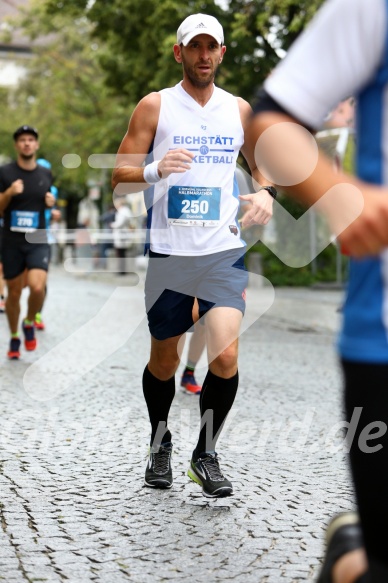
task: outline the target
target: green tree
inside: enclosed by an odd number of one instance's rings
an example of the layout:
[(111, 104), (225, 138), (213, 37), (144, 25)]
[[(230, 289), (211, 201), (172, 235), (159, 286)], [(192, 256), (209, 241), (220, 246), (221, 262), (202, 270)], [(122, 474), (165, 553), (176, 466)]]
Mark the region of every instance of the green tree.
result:
[[(69, 188), (84, 185), (91, 171), (87, 161), (90, 154), (116, 151), (134, 106), (147, 93), (175, 83), (181, 78), (181, 67), (174, 62), (172, 51), (178, 25), (188, 15), (195, 12), (203, 12), (215, 15), (223, 23), (228, 49), (226, 63), (220, 70), (218, 83), (227, 89), (248, 99), (252, 99), (255, 89), (264, 79), (279, 59), (280, 51), (286, 49), (303, 28), (323, 0), (230, 0), (227, 8), (222, 8), (212, 0), (188, 0), (185, 4), (174, 0), (71, 0), (31, 0), (21, 23), (25, 33), (35, 39), (43, 39), (37, 46), (26, 79), (8, 98), (8, 110), (0, 137), (0, 149), (4, 153), (12, 156), (13, 150), (9, 135), (16, 126), (22, 123), (32, 123), (38, 126), (42, 136), (43, 153), (53, 162), (59, 180)], [(70, 152), (82, 157), (81, 167), (70, 170), (62, 167), (62, 157)]]
[[(217, 84), (252, 101), (256, 90), (318, 9), (324, 0), (230, 0), (223, 9), (213, 0), (188, 0), (185, 4), (173, 0), (33, 0), (23, 21), (24, 30), (33, 38), (45, 37), (29, 67), (29, 75), (13, 95), (0, 94), (0, 102), (4, 110), (9, 105), (0, 136), (0, 151), (12, 154), (12, 145), (8, 137), (16, 126), (25, 123), (35, 124), (40, 128), (44, 155), (51, 160), (63, 188), (84, 195), (86, 180), (93, 175), (87, 161), (90, 154), (115, 152), (126, 129), (127, 122), (136, 103), (147, 93), (177, 83), (181, 77), (181, 67), (175, 63), (172, 52), (177, 27), (187, 15), (197, 12), (214, 14), (224, 26), (227, 49), (225, 64), (220, 68)], [(284, 276), (285, 266), (264, 250), (265, 268)], [(82, 160), (81, 167), (70, 170), (62, 166), (62, 156), (69, 153), (78, 154)], [(309, 268), (304, 268), (297, 273), (301, 284), (311, 280)], [(295, 280), (295, 270), (288, 269), (289, 283)], [(103, 175), (97, 170), (94, 176), (97, 180)], [(108, 179), (110, 173), (108, 169), (104, 175)]]
[[(34, 54), (27, 66), (27, 75), (16, 88), (0, 95), (1, 103), (8, 113), (3, 118), (2, 131), (0, 135), (0, 151), (13, 158), (14, 153), (12, 135), (15, 128), (25, 123), (33, 125), (39, 129), (41, 145), (40, 154), (50, 160), (57, 183), (62, 192), (72, 193), (79, 197), (85, 194), (88, 180), (102, 181), (105, 189), (109, 189), (110, 171), (94, 170), (88, 164), (89, 155), (100, 153), (115, 153), (127, 126), (129, 114), (133, 106), (128, 100), (111, 95), (105, 82), (105, 74), (99, 63), (98, 55), (101, 50), (102, 41), (97, 41), (90, 36), (91, 24), (82, 16), (76, 19), (65, 13), (49, 17), (40, 1), (34, 0), (20, 23), (25, 33), (36, 39), (43, 37), (34, 50)], [(82, 160), (79, 167), (69, 169), (62, 164), (63, 156), (74, 153)]]
[(189, 0), (185, 3), (169, 0), (96, 0), (92, 2), (85, 0), (45, 0), (46, 11), (51, 16), (64, 11), (76, 18), (86, 16), (93, 25), (93, 36), (104, 41), (104, 50), (100, 55), (100, 62), (107, 74), (108, 83), (112, 90), (121, 95), (125, 94), (135, 103), (148, 92), (175, 84), (181, 77), (181, 70), (173, 61), (172, 46), (176, 38), (176, 30), (182, 20), (190, 14), (197, 12), (209, 13), (217, 17), (224, 27), (227, 47), (227, 56), (218, 76), (218, 85), (249, 100), (253, 98), (256, 87), (263, 82), (278, 60), (282, 50), (286, 50), (313, 15), (324, 0), (230, 0), (226, 8), (222, 8), (212, 0)]

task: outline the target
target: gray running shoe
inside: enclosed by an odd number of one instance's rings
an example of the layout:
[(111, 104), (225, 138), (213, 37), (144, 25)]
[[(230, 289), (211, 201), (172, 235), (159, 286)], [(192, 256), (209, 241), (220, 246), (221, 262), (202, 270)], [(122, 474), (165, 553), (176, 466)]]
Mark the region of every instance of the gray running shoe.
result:
[(148, 461), (145, 473), (145, 486), (162, 489), (167, 489), (172, 487), (173, 480), (172, 473), (171, 463), (172, 447), (172, 443), (166, 443), (161, 445), (151, 447), (150, 449)]
[(192, 458), (188, 472), (188, 476), (197, 483), (202, 486), (202, 492), (205, 497), (214, 498), (229, 496), (233, 494), (233, 487), (230, 481), (224, 477), (220, 468), (217, 453), (202, 453), (195, 463)]

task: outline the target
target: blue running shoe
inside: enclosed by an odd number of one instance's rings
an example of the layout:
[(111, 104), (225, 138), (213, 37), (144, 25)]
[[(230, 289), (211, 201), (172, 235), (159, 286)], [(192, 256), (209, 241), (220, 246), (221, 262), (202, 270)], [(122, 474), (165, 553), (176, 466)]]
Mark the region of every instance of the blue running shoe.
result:
[(194, 376), (194, 372), (186, 369), (183, 374), (181, 380), (181, 387), (189, 394), (198, 395), (201, 393), (202, 387), (198, 385)]
[(35, 336), (35, 329), (33, 324), (31, 325), (26, 324), (23, 320), (22, 328), (24, 335), (25, 339), (24, 341), (25, 347), (27, 351), (33, 351), (36, 349), (37, 343)]
[(11, 338), (10, 342), (10, 346), (9, 350), (7, 354), (8, 358), (11, 359), (16, 360), (20, 358), (20, 346), (21, 342), (19, 338)]

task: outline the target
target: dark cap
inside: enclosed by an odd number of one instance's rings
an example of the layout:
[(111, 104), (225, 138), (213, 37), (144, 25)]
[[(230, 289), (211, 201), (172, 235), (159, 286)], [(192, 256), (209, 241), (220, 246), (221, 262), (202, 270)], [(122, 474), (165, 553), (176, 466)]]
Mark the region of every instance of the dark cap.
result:
[(29, 134), (33, 135), (37, 140), (38, 138), (38, 133), (37, 129), (31, 126), (27, 125), (22, 125), (24, 126), (21, 126), (14, 132), (13, 137), (15, 141), (16, 141), (19, 136), (23, 134)]

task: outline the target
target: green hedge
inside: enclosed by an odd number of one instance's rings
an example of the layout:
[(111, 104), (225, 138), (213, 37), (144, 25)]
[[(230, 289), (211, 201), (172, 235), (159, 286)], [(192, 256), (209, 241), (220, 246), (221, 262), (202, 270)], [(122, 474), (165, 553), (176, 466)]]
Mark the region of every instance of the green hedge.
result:
[[(257, 252), (261, 254), (263, 275), (275, 286), (308, 286), (320, 282), (337, 282), (337, 249), (335, 245), (330, 244), (316, 257), (314, 274), (312, 263), (300, 268), (293, 268), (286, 265), (262, 243), (258, 242), (247, 252), (247, 267), (249, 264), (249, 254), (253, 252)], [(296, 219), (302, 216), (306, 209), (288, 196), (280, 195), (277, 199), (287, 211)], [(346, 257), (342, 257), (342, 266), (341, 281), (345, 281), (347, 274), (347, 265), (348, 261)]]
[[(275, 286), (307, 286), (322, 282), (336, 282), (338, 278), (337, 271), (337, 250), (336, 246), (331, 244), (327, 247), (316, 257), (314, 271), (312, 264), (299, 268), (292, 268), (286, 265), (260, 241), (250, 249), (247, 254), (247, 266), (249, 263), (249, 253), (254, 252), (261, 253), (263, 275)], [(280, 193), (278, 200), (287, 211), (296, 219), (300, 218), (305, 212), (305, 208), (290, 197)], [(354, 160), (355, 146), (354, 137), (350, 136), (343, 162), (344, 171), (350, 174), (354, 174)], [(345, 282), (347, 278), (348, 268), (348, 258), (342, 255), (341, 262), (341, 282)], [(278, 224), (278, 236), (282, 237), (282, 226)]]

